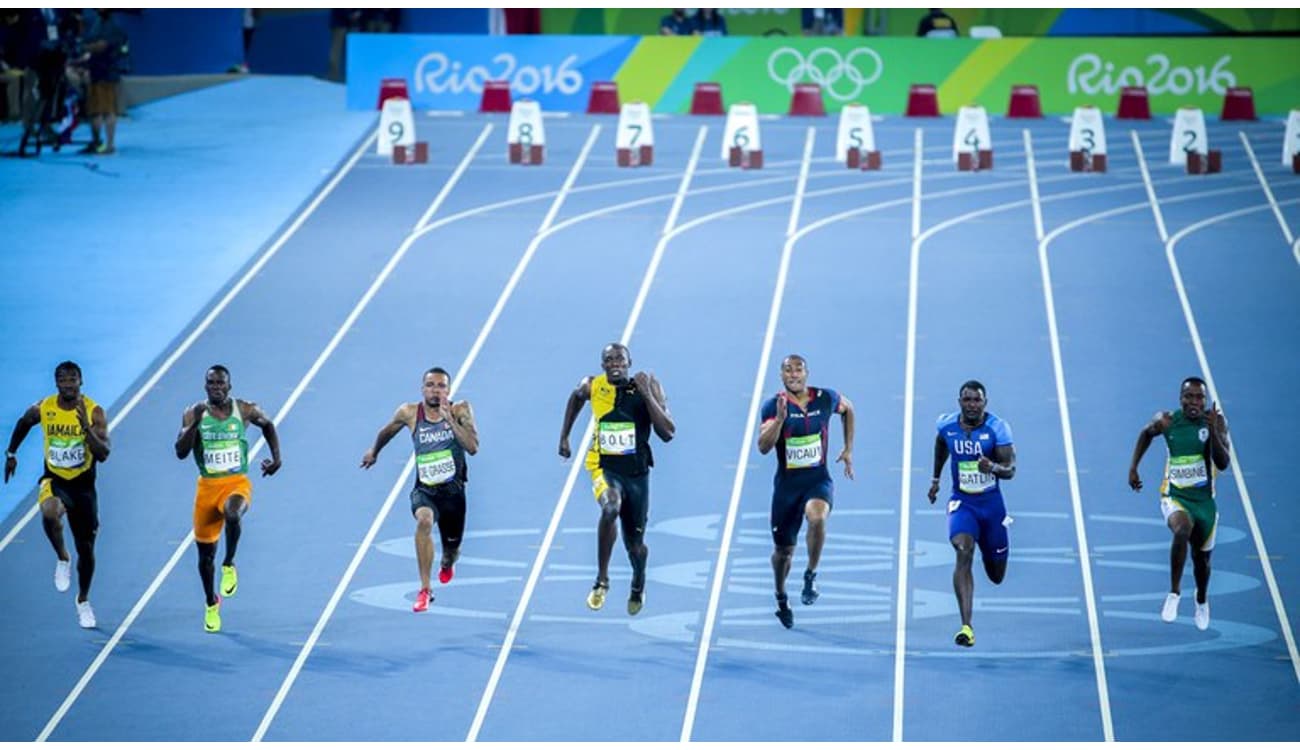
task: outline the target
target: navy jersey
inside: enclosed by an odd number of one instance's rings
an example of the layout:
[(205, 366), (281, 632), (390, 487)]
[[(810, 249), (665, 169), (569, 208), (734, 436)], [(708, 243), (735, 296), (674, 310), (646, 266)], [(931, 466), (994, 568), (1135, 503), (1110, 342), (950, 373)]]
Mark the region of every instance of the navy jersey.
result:
[[(828, 450), (828, 431), (832, 416), (837, 412), (841, 402), (841, 396), (832, 389), (808, 387), (810, 398), (806, 408), (802, 408), (792, 400), (787, 400), (787, 415), (780, 437), (775, 445), (778, 463), (775, 479), (778, 483), (784, 479), (817, 480), (830, 478), (825, 458)], [(764, 423), (776, 417), (777, 396), (773, 396), (762, 404), (761, 417)]]
[(1000, 495), (1000, 485), (997, 476), (979, 471), (978, 460), (983, 455), (994, 461), (994, 447), (1013, 445), (1011, 430), (1008, 424), (990, 412), (985, 412), (985, 421), (979, 426), (969, 431), (960, 423), (961, 413), (957, 412), (940, 416), (937, 422), (938, 435), (946, 442), (951, 459), (952, 499), (976, 499), (992, 495)]

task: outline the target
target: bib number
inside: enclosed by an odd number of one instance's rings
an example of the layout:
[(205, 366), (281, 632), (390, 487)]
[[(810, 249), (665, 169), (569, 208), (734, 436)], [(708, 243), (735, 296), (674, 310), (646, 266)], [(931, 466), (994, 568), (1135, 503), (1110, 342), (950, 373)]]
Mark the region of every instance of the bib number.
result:
[(85, 443), (80, 439), (66, 440), (51, 440), (47, 455), (47, 461), (52, 468), (68, 469), (79, 468), (85, 464)]
[(810, 468), (820, 466), (823, 462), (821, 434), (804, 436), (786, 438), (786, 469), (793, 469)]
[(450, 481), (456, 474), (455, 462), (451, 450), (444, 450), (418, 455), (417, 460), (418, 479), (422, 484), (431, 485), (437, 485)]
[(598, 440), (599, 450), (602, 455), (629, 455), (636, 452), (636, 443), (635, 424), (630, 422), (610, 423), (603, 422), (599, 424)]
[(204, 466), (209, 473), (217, 474), (222, 473), (235, 473), (241, 471), (243, 460), (242, 448), (237, 441), (221, 441), (216, 443), (204, 446), (203, 452)]
[(1202, 456), (1197, 455), (1193, 456), (1175, 456), (1170, 458), (1169, 473), (1169, 481), (1176, 488), (1184, 488), (1203, 487), (1208, 484), (1209, 478), (1206, 464)]
[(958, 466), (959, 488), (961, 492), (968, 494), (981, 494), (996, 485), (996, 478), (990, 473), (980, 472), (978, 460), (959, 462)]

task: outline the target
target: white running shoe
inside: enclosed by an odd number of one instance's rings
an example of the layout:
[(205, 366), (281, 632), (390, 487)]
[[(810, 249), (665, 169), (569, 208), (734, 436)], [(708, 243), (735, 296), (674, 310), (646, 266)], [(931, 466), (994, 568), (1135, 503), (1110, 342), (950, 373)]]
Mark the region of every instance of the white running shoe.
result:
[(1177, 616), (1177, 612), (1180, 600), (1180, 594), (1168, 593), (1161, 611), (1161, 619), (1167, 623), (1174, 622)]
[(92, 608), (88, 600), (84, 602), (77, 602), (76, 607), (78, 615), (79, 624), (81, 628), (91, 629), (96, 627), (96, 619)]
[(1208, 629), (1210, 620), (1210, 608), (1209, 608), (1208, 600), (1203, 604), (1197, 602), (1194, 614), (1194, 622), (1197, 628), (1203, 631)]
[(70, 561), (64, 561), (60, 560), (56, 562), (56, 567), (54, 575), (54, 584), (57, 591), (62, 592), (66, 592), (70, 586)]

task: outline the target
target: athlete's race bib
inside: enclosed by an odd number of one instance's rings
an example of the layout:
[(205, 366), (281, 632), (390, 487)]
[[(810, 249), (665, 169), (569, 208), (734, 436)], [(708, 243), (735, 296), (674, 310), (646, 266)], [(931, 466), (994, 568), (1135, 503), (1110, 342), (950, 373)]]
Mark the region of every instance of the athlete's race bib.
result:
[(242, 468), (243, 458), (242, 447), (239, 440), (220, 440), (222, 441), (205, 442), (203, 450), (204, 467), (208, 473), (214, 474), (239, 472)]
[(430, 485), (438, 485), (451, 480), (456, 474), (455, 462), (452, 451), (450, 449), (417, 455), (417, 462), (418, 478), (421, 484)]
[(1199, 455), (1191, 456), (1171, 456), (1169, 462), (1169, 480), (1174, 487), (1181, 488), (1202, 487), (1207, 485), (1208, 481), (1207, 467), (1203, 457)]
[(800, 437), (787, 437), (785, 441), (786, 451), (786, 469), (793, 469), (810, 468), (820, 466), (823, 462), (821, 434), (814, 434)]
[(85, 464), (85, 444), (83, 438), (73, 438), (69, 439), (51, 438), (47, 454), (47, 462), (52, 468), (69, 469), (79, 468)]
[(635, 424), (631, 422), (599, 422), (598, 440), (600, 453), (604, 455), (629, 455), (636, 452), (636, 439)]
[(959, 461), (958, 468), (959, 488), (961, 492), (968, 494), (980, 494), (995, 486), (997, 480), (992, 474), (980, 471), (978, 459), (969, 461)]

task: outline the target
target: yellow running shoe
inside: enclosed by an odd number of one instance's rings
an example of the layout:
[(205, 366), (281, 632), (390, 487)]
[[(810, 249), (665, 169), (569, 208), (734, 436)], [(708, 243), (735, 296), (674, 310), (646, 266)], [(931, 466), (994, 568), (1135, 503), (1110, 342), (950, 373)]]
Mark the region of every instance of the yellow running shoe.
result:
[(234, 565), (223, 565), (221, 579), (221, 593), (223, 597), (229, 598), (234, 596), (237, 591), (238, 585), (238, 578), (236, 569)]
[(627, 604), (627, 611), (629, 615), (635, 616), (642, 610), (645, 598), (645, 594), (643, 590), (631, 590)]
[(205, 631), (209, 633), (215, 633), (221, 631), (220, 603), (222, 604), (219, 597), (217, 603), (206, 607), (204, 622)]
[(956, 635), (954, 640), (957, 645), (965, 647), (972, 647), (975, 643), (975, 637), (972, 628), (968, 625), (963, 625)]
[(608, 582), (597, 580), (587, 598), (587, 606), (592, 610), (600, 610), (604, 605), (609, 586)]

